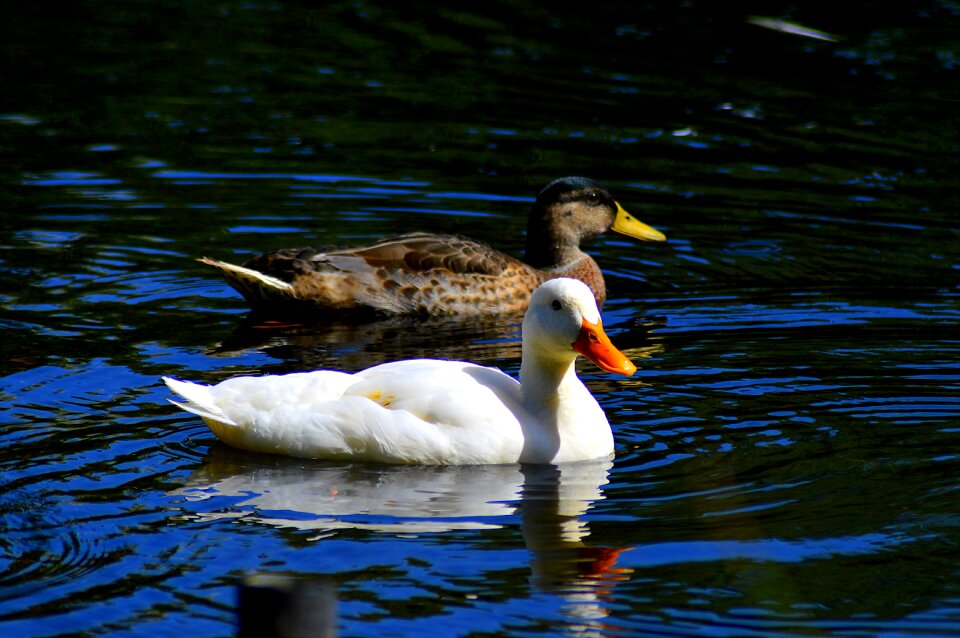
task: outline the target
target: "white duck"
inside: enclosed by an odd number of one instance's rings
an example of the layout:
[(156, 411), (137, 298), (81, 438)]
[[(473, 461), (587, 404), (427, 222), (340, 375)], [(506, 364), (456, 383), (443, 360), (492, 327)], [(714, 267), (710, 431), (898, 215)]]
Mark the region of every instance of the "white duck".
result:
[(519, 382), (497, 369), (465, 362), (424, 359), (390, 362), (353, 374), (326, 370), (277, 376), (239, 377), (209, 387), (164, 377), (168, 387), (188, 401), (174, 404), (201, 417), (223, 442), (241, 449), (299, 457), (404, 464), (457, 465), (521, 463), (557, 463), (601, 458), (613, 453), (613, 436), (603, 410), (576, 375), (574, 363), (579, 352), (607, 371), (630, 376), (637, 370), (634, 364), (610, 342), (603, 330), (599, 312), (591, 290), (579, 280), (560, 278), (543, 283), (533, 294), (522, 325), (522, 359)]

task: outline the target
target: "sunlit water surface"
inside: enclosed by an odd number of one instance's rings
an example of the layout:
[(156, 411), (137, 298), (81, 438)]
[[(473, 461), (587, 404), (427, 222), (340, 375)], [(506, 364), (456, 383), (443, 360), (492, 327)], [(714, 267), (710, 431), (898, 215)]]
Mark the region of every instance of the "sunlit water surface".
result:
[[(389, 4), (350, 3), (319, 10), (286, 3), (80, 2), (52, 21), (41, 8), (20, 7), (6, 43), (0, 111), (0, 331), (0, 633), (7, 636), (232, 636), (237, 585), (252, 571), (327, 578), (337, 589), (340, 634), (349, 636), (558, 635), (602, 636), (955, 635), (960, 632), (960, 221), (958, 213), (956, 4), (937, 2), (886, 12), (866, 3), (847, 20), (824, 8), (764, 7), (770, 15), (825, 32), (796, 35), (744, 5), (688, 3), (681, 9), (620, 3), (557, 12), (512, 2), (400, 10)], [(631, 379), (615, 378), (584, 362), (580, 373), (607, 412), (617, 439), (616, 459), (564, 467), (404, 468), (310, 462), (240, 453), (219, 445), (199, 420), (167, 405), (161, 374), (211, 382), (245, 373), (278, 373), (323, 367), (354, 370), (388, 359), (428, 356), (465, 358), (518, 371), (519, 320), (345, 322), (279, 327), (249, 322), (241, 299), (193, 257), (237, 259), (278, 246), (355, 243), (411, 229), (463, 233), (519, 254), (531, 197), (550, 178), (585, 173), (607, 184), (626, 208), (669, 235), (669, 243), (641, 245), (609, 235), (588, 246), (607, 272), (606, 326), (641, 369)]]

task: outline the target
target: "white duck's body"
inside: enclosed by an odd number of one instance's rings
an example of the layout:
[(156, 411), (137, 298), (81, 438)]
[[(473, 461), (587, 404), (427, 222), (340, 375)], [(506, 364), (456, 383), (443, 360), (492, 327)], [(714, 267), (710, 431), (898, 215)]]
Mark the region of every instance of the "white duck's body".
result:
[(327, 370), (276, 376), (234, 378), (211, 387), (165, 378), (169, 387), (188, 401), (175, 404), (202, 417), (215, 434), (229, 445), (248, 450), (300, 457), (406, 464), (466, 465), (516, 463), (556, 463), (600, 458), (613, 453), (613, 436), (603, 411), (575, 373), (574, 360), (582, 352), (608, 371), (630, 375), (636, 368), (605, 338), (593, 294), (581, 281), (560, 278), (543, 284), (534, 294), (523, 323), (523, 357), (519, 382), (497, 369), (464, 362), (424, 359), (389, 362), (354, 374)]

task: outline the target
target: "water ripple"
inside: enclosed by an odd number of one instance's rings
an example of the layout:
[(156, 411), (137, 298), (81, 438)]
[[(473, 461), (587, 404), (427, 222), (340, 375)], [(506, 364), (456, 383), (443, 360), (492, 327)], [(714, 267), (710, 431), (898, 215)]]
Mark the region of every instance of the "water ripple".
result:
[[(876, 4), (845, 14), (806, 5), (793, 16), (747, 16), (726, 5), (694, 2), (679, 12), (634, 2), (626, 23), (620, 6), (553, 4), (547, 12), (519, 2), (397, 9), (388, 3), (218, 3), (162, 3), (128, 0), (119, 14), (114, 3), (84, 3), (81, 21), (22, 3), (11, 19), (6, 114), (0, 114), (5, 154), (0, 242), (0, 633), (7, 635), (223, 635), (233, 632), (233, 586), (252, 570), (328, 576), (339, 585), (341, 629), (351, 635), (491, 634), (608, 636), (953, 635), (958, 622), (960, 430), (956, 104), (949, 92), (957, 60), (951, 2), (924, 8)], [(357, 369), (388, 358), (435, 356), (472, 359), (515, 372), (519, 361), (519, 320), (456, 326), (414, 322), (282, 326), (251, 321), (239, 296), (193, 258), (206, 255), (237, 261), (264, 250), (297, 245), (355, 244), (416, 229), (465, 234), (521, 255), (528, 203), (543, 183), (570, 172), (605, 181), (626, 209), (667, 233), (669, 242), (642, 245), (611, 233), (584, 243), (607, 274), (606, 326), (641, 369), (630, 379), (613, 378), (583, 361), (579, 372), (610, 418), (618, 447), (613, 466), (599, 481), (575, 481), (576, 498), (560, 499), (556, 475), (469, 470), (457, 477), (423, 468), (336, 467), (238, 454), (226, 459), (201, 421), (176, 414), (158, 380), (165, 373), (203, 380), (322, 367)], [(791, 32), (828, 33), (838, 42), (798, 37)]]

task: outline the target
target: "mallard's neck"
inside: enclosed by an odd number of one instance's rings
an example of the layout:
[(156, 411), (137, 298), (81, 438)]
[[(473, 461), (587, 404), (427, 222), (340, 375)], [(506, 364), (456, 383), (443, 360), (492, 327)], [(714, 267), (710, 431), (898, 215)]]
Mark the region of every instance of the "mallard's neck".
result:
[(532, 266), (543, 269), (565, 265), (575, 261), (584, 255), (579, 246), (579, 239), (573, 236), (570, 230), (556, 226), (553, 220), (540, 216), (532, 216), (529, 221), (527, 229), (524, 261)]
[(563, 237), (553, 237), (542, 229), (537, 229), (533, 233), (528, 229), (524, 261), (528, 264), (537, 268), (544, 269), (554, 268), (568, 265), (582, 258), (586, 254), (579, 248), (579, 243)]
[(584, 254), (577, 245), (548, 244), (528, 245), (524, 257), (525, 263), (540, 269), (548, 269), (570, 265), (583, 257)]

